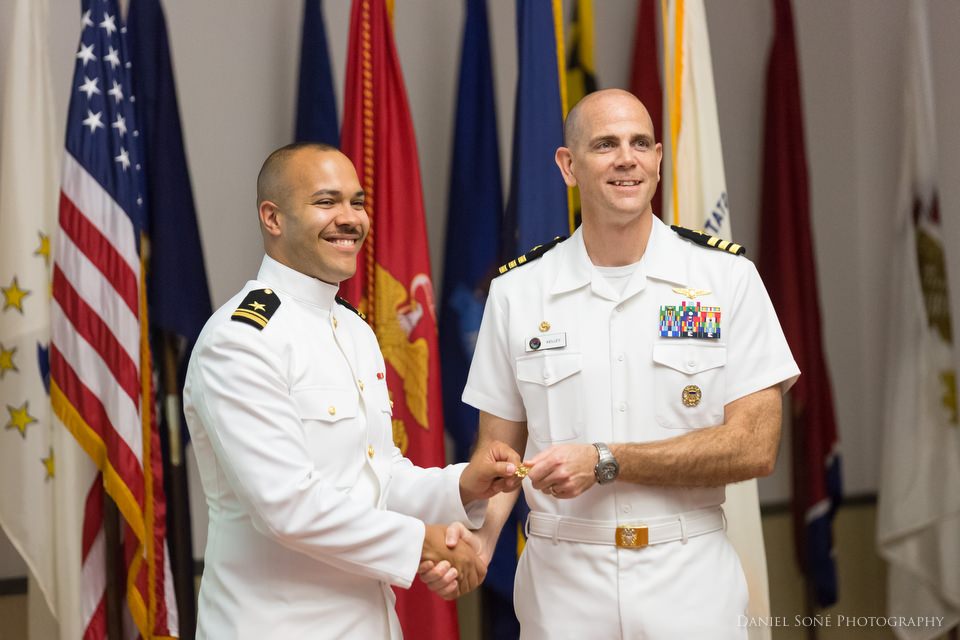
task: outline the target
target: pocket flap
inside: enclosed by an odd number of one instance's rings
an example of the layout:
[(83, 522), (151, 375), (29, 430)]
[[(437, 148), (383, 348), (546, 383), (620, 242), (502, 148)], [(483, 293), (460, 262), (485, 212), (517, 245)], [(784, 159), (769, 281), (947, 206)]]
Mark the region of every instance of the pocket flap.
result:
[(719, 345), (668, 343), (663, 342), (654, 344), (653, 353), (653, 360), (657, 363), (687, 374), (694, 374), (714, 368), (724, 366), (726, 362), (726, 347)]
[(332, 423), (347, 418), (355, 418), (358, 410), (357, 390), (349, 388), (310, 387), (304, 387), (292, 390), (291, 395), (297, 407), (302, 420), (319, 420)]
[(580, 371), (582, 367), (581, 353), (565, 352), (567, 353), (547, 354), (521, 357), (516, 360), (518, 380), (546, 386), (552, 385)]

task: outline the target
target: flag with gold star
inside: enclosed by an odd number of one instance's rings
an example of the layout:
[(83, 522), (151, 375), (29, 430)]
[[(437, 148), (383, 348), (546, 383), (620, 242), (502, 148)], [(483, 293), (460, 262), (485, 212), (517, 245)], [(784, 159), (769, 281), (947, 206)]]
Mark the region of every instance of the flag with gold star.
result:
[[(54, 108), (47, 49), (48, 0), (19, 0), (15, 6), (3, 100), (3, 120), (0, 126), (0, 302), (0, 467), (0, 526), (24, 560), (51, 612), (58, 616), (70, 597), (57, 591), (66, 591), (70, 580), (58, 579), (70, 570), (71, 545), (58, 538), (66, 513), (59, 513), (54, 504), (72, 489), (57, 478), (60, 459), (78, 455), (79, 448), (66, 437), (60, 437), (53, 423), (48, 393), (49, 379), (48, 352), (50, 331), (51, 241), (58, 200), (58, 143), (54, 121)], [(74, 575), (79, 577), (79, 563), (74, 563)], [(69, 624), (60, 624), (64, 633), (69, 633)]]

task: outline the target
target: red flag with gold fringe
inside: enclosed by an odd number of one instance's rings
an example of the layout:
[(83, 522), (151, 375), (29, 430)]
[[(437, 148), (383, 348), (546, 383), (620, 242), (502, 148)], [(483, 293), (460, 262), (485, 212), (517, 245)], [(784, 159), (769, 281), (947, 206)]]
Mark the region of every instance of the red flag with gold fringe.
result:
[[(393, 405), (393, 428), (395, 444), (418, 466), (441, 466), (445, 462), (438, 339), (422, 192), (415, 136), (386, 0), (356, 0), (352, 5), (341, 150), (353, 160), (366, 196), (366, 208), (371, 220), (370, 233), (359, 257), (357, 275), (341, 284), (341, 294), (364, 312), (378, 339), (385, 360), (387, 383)], [(397, 611), (406, 636), (456, 638), (458, 633), (455, 603), (440, 600), (417, 581), (409, 591), (398, 591)]]

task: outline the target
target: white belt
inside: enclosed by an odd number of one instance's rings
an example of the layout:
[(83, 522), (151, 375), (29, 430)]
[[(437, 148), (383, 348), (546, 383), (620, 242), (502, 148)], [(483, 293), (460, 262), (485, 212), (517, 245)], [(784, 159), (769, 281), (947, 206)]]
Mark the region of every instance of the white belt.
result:
[(654, 518), (648, 523), (643, 522), (613, 525), (574, 518), (532, 512), (527, 516), (526, 535), (553, 539), (554, 543), (561, 541), (611, 545), (623, 548), (640, 548), (650, 545), (676, 541), (686, 542), (688, 538), (724, 529), (725, 523), (722, 507), (692, 511), (664, 518)]

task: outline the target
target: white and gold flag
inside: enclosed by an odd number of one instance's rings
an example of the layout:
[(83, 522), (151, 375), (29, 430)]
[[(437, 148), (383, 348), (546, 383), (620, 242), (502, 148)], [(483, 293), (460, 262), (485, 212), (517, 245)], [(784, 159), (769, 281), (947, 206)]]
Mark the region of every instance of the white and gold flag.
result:
[[(667, 115), (661, 190), (664, 195), (665, 222), (699, 230), (726, 239), (733, 239), (731, 228), (708, 31), (703, 0), (663, 0), (662, 10), (664, 41), (664, 110)], [(727, 535), (740, 557), (748, 585), (750, 597), (747, 614), (753, 618), (767, 618), (770, 614), (770, 606), (767, 567), (756, 479), (727, 486), (724, 508), (727, 520)], [(751, 640), (770, 639), (769, 627), (751, 626), (748, 631)]]
[(50, 405), (47, 392), (48, 364), (51, 238), (58, 197), (56, 150), (52, 94), (47, 51), (47, 0), (20, 0), (15, 6), (3, 100), (3, 120), (0, 132), (0, 290), (3, 294), (0, 315), (0, 409), (4, 427), (0, 432), (0, 524), (27, 564), (51, 610), (55, 610), (55, 562), (53, 538), (54, 475), (56, 463)]
[(942, 623), (930, 626), (893, 628), (899, 639), (921, 640), (938, 637), (960, 623), (960, 487), (960, 435), (956, 372), (946, 255), (949, 246), (942, 239), (937, 183), (937, 146), (929, 40), (925, 2), (914, 0), (908, 25), (904, 87), (904, 140), (902, 173), (896, 215), (898, 245), (894, 259), (893, 296), (889, 304), (891, 320), (883, 426), (883, 447), (877, 523), (878, 551), (888, 563), (888, 616), (942, 617)]

